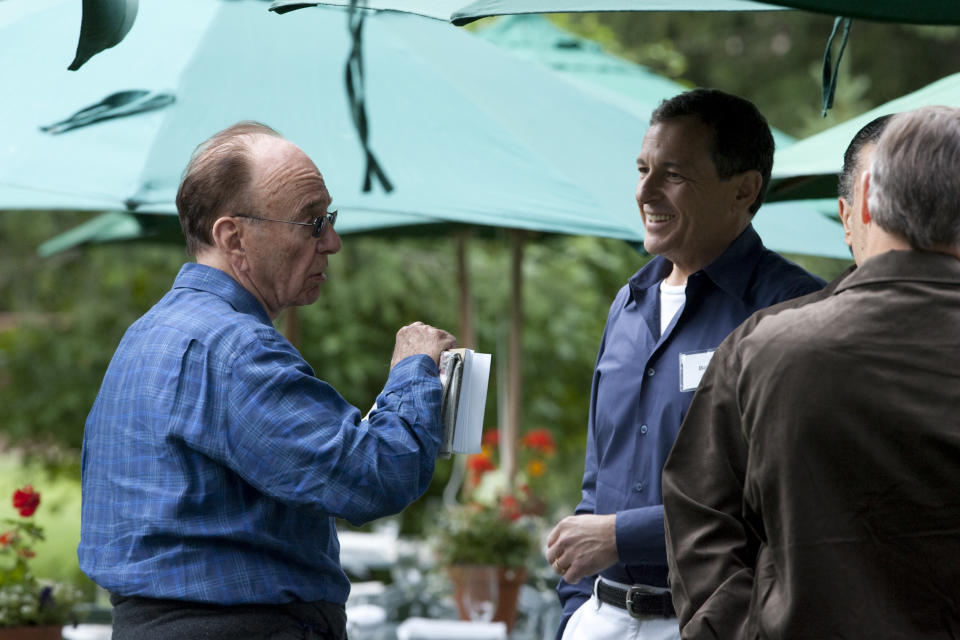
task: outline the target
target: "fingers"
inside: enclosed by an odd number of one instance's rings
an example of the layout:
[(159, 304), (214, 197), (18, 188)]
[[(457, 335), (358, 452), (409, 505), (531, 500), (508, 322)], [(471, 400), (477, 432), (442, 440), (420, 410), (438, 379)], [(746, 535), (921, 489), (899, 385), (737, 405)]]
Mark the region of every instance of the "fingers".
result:
[(546, 558), (555, 571), (570, 583), (578, 582), (585, 577), (595, 574), (616, 563), (618, 559), (616, 545), (615, 514), (598, 515), (590, 514), (567, 516), (557, 524), (548, 537)]
[(564, 562), (561, 558), (565, 550), (566, 545), (560, 543), (562, 535), (567, 527), (567, 518), (563, 518), (550, 532), (547, 539), (547, 550), (545, 556), (548, 562), (556, 573), (562, 577), (569, 568), (569, 561)]
[(552, 566), (555, 572), (562, 577), (566, 570), (570, 567), (565, 567), (561, 562), (559, 558), (553, 561)]
[(456, 347), (456, 338), (448, 332), (420, 322), (415, 322), (400, 329), (397, 333), (395, 347), (391, 363), (391, 368), (407, 357), (418, 354), (428, 355), (438, 364), (440, 352)]

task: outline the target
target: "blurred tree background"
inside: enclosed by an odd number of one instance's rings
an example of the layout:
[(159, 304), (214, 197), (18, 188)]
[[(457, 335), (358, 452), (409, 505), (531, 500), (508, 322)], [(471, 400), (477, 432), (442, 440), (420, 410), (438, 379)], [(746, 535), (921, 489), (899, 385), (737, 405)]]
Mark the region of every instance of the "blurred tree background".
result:
[[(7, 212), (0, 213), (0, 442), (6, 450), (41, 458), (75, 482), (84, 422), (110, 357), (126, 327), (165, 293), (186, 257), (182, 247), (141, 243), (76, 249), (42, 260), (35, 249), (43, 241), (92, 217), (90, 213)], [(826, 119), (820, 117), (820, 75), (822, 56), (833, 19), (799, 12), (750, 13), (617, 13), (554, 15), (559, 25), (603, 43), (609, 50), (690, 86), (714, 86), (755, 100), (772, 125), (802, 138), (960, 69), (959, 29), (854, 22), (841, 70), (835, 106)], [(578, 502), (591, 374), (608, 307), (617, 290), (648, 258), (622, 241), (579, 237), (529, 236), (524, 265), (524, 389), (522, 431), (544, 427), (552, 429), (560, 451), (552, 465), (550, 503), (557, 515), (567, 512)], [(386, 378), (396, 329), (416, 319), (457, 331), (457, 286), (452, 238), (384, 235), (345, 238), (343, 251), (331, 260), (330, 277), (317, 304), (301, 310), (301, 350), (316, 372), (363, 410), (370, 405)], [(478, 350), (495, 353), (505, 337), (509, 295), (509, 242), (504, 232), (475, 234), (469, 252)], [(429, 495), (404, 516), (403, 531), (417, 531), (429, 502), (438, 500), (453, 463), (441, 460)], [(829, 280), (847, 266), (845, 261), (790, 256)], [(497, 424), (495, 360), (485, 421), (490, 429)]]

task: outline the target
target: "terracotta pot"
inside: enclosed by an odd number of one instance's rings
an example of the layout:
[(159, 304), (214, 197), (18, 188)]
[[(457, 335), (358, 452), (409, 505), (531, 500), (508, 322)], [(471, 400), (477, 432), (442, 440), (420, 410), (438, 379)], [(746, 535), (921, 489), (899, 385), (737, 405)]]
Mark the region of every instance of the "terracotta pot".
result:
[(489, 614), (490, 601), (494, 602), (492, 621), (504, 622), (510, 632), (515, 624), (520, 587), (526, 582), (527, 574), (526, 568), (518, 568), (484, 565), (454, 565), (447, 568), (454, 587), (454, 597), (462, 620), (483, 619)]
[(43, 626), (0, 627), (0, 640), (62, 640), (62, 627), (59, 625), (47, 625)]

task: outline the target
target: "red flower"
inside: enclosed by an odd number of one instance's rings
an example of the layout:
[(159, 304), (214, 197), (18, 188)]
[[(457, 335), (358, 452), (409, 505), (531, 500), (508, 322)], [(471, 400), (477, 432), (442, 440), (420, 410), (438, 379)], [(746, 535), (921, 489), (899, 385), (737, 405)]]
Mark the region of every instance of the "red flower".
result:
[(482, 438), (482, 445), (487, 446), (493, 447), (499, 445), (499, 434), (498, 430), (489, 430), (484, 432)]
[(470, 476), (470, 481), (473, 486), (478, 485), (484, 473), (494, 470), (496, 467), (491, 458), (485, 453), (468, 456), (467, 466)]
[(21, 489), (16, 490), (13, 494), (13, 505), (19, 512), (22, 517), (28, 517), (34, 514), (40, 502), (40, 493), (35, 491), (31, 485), (27, 485)]
[(16, 537), (16, 532), (12, 531), (7, 531), (0, 536), (0, 547), (7, 547)]
[(530, 448), (548, 455), (552, 455), (556, 450), (556, 446), (551, 433), (548, 429), (544, 428), (530, 430), (523, 437), (523, 444)]
[(520, 518), (522, 514), (519, 503), (513, 495), (504, 495), (500, 503), (501, 516), (512, 521)]
[(470, 471), (481, 475), (485, 472), (496, 469), (492, 460), (486, 454), (480, 453), (482, 454), (473, 455), (468, 458), (467, 466)]

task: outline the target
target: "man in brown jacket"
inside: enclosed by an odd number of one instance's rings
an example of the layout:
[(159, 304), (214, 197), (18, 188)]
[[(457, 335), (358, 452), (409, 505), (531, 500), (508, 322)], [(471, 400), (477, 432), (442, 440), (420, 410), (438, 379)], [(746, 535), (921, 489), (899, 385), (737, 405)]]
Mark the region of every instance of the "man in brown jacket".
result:
[(851, 211), (860, 238), (854, 247), (860, 267), (841, 281), (820, 301), (767, 313), (748, 330), (734, 332), (717, 351), (699, 387), (662, 475), (670, 582), (684, 638), (837, 638), (954, 638), (960, 636), (960, 360), (960, 181), (960, 110), (936, 106), (892, 118), (859, 185), (862, 195)]

